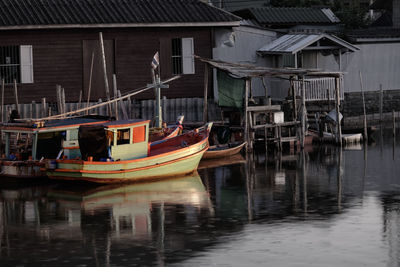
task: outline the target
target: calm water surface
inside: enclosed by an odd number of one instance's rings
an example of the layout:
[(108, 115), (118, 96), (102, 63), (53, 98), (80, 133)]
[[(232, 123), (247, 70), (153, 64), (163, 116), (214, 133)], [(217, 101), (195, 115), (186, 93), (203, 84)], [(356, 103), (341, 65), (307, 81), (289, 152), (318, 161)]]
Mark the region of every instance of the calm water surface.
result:
[(0, 183), (0, 266), (353, 266), (400, 266), (400, 148), (390, 137), (378, 135), (378, 140), (366, 148), (356, 146), (340, 150), (336, 147), (311, 147), (299, 153), (268, 154), (267, 163), (264, 151), (248, 156), (247, 161), (239, 158), (235, 165), (214, 167), (219, 162), (213, 161), (193, 175), (161, 182), (120, 186), (96, 186), (85, 184), (58, 183), (52, 182)]

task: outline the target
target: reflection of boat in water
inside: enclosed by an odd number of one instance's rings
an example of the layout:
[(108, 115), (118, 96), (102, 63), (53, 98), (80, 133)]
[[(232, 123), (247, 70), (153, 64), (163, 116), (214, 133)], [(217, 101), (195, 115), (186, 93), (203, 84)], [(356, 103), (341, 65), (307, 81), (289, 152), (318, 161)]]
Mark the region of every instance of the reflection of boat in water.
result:
[(71, 207), (72, 203), (78, 204), (78, 207), (86, 211), (94, 211), (98, 209), (111, 208), (114, 210), (124, 207), (129, 207), (134, 212), (138, 210), (136, 206), (141, 206), (144, 204), (150, 208), (146, 211), (150, 213), (151, 203), (176, 204), (189, 205), (199, 207), (209, 207), (210, 203), (209, 196), (204, 186), (198, 173), (196, 172), (188, 176), (163, 180), (152, 182), (128, 184), (119, 184), (96, 186), (86, 184), (86, 189), (79, 184), (60, 185), (60, 188), (55, 188), (49, 191), (48, 197), (54, 199)]

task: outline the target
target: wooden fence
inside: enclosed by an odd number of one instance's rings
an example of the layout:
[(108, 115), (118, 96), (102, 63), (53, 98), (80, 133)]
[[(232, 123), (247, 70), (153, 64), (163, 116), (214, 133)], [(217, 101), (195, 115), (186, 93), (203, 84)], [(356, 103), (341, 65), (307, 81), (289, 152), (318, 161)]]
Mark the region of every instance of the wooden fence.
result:
[[(334, 101), (335, 97), (335, 78), (329, 77), (323, 78), (313, 78), (305, 79), (305, 87), (306, 101), (324, 101), (329, 100)], [(297, 95), (302, 95), (302, 85), (301, 81), (294, 81), (294, 85), (295, 89)], [(340, 78), (340, 99), (342, 100), (344, 99), (343, 78)]]
[[(197, 122), (203, 121), (203, 98), (184, 98), (170, 99), (162, 98), (163, 114), (163, 121), (170, 122), (174, 122), (179, 115), (184, 115), (185, 117), (184, 121)], [(143, 100), (139, 101), (134, 99), (135, 100), (126, 100), (118, 103), (118, 110), (119, 118), (123, 118), (125, 111), (129, 119), (153, 119), (155, 112), (155, 100)], [(50, 115), (58, 114), (58, 110), (57, 103), (39, 103), (34, 102), (27, 104), (19, 104), (19, 110), (20, 118), (24, 119), (31, 118), (41, 118)], [(220, 116), (221, 111), (211, 98), (208, 102), (208, 115), (209, 121), (221, 120)], [(12, 110), (16, 110), (16, 104), (5, 105), (3, 114), (0, 116), (3, 121), (8, 121)], [(86, 107), (86, 103), (65, 103), (65, 112), (71, 111)], [(107, 115), (109, 106), (105, 105), (91, 110), (90, 114)], [(90, 105), (98, 104), (101, 100), (97, 102), (91, 102)]]

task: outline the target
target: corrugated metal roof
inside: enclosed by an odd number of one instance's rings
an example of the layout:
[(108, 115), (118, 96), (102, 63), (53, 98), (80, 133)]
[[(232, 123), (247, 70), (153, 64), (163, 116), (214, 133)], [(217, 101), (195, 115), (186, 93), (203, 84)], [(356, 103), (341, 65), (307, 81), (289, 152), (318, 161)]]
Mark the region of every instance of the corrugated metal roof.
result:
[(197, 0), (0, 0), (0, 27), (15, 26), (71, 25), (112, 24), (141, 24), (164, 23), (176, 24), (189, 23), (208, 23), (239, 22), (240, 18), (232, 14), (204, 3)]
[(245, 18), (250, 15), (252, 17), (256, 19), (258, 23), (265, 24), (314, 24), (318, 23), (327, 24), (337, 23), (341, 21), (333, 13), (330, 9), (324, 8), (302, 8), (292, 7), (288, 8), (270, 7), (261, 7), (257, 8), (253, 8), (245, 9), (235, 12), (234, 13)]
[(333, 35), (329, 35), (324, 33), (318, 34), (290, 34), (284, 35), (259, 49), (258, 52), (266, 54), (280, 54), (289, 53), (293, 54), (300, 51), (321, 39), (326, 38), (340, 46), (348, 49), (353, 52), (360, 49), (359, 48), (345, 41), (344, 40)]

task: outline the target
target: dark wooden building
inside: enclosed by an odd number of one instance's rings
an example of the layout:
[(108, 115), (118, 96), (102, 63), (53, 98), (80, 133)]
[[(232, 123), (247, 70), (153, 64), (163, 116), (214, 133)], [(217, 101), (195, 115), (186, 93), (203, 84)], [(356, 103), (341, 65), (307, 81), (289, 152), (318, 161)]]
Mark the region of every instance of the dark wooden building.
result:
[[(12, 83), (16, 78), (20, 103), (35, 101), (39, 102), (42, 97), (46, 97), (49, 101), (56, 101), (56, 83), (65, 88), (66, 101), (77, 101), (82, 90), (84, 99), (87, 98), (92, 57), (94, 57), (91, 100), (105, 99), (105, 90), (99, 40), (99, 31), (103, 35), (107, 66), (108, 80), (112, 89), (112, 74), (116, 74), (118, 86), (122, 93), (144, 86), (152, 81), (150, 64), (154, 54), (159, 50), (161, 78), (167, 78), (181, 73), (182, 78), (171, 83), (169, 89), (163, 90), (162, 94), (170, 98), (203, 96), (204, 65), (194, 60), (193, 54), (208, 58), (212, 57), (214, 27), (231, 27), (239, 25), (240, 18), (200, 1), (190, 0), (0, 0), (0, 76), (6, 82), (5, 103), (14, 102)], [(150, 92), (136, 96), (141, 99), (152, 98), (154, 93)]]

